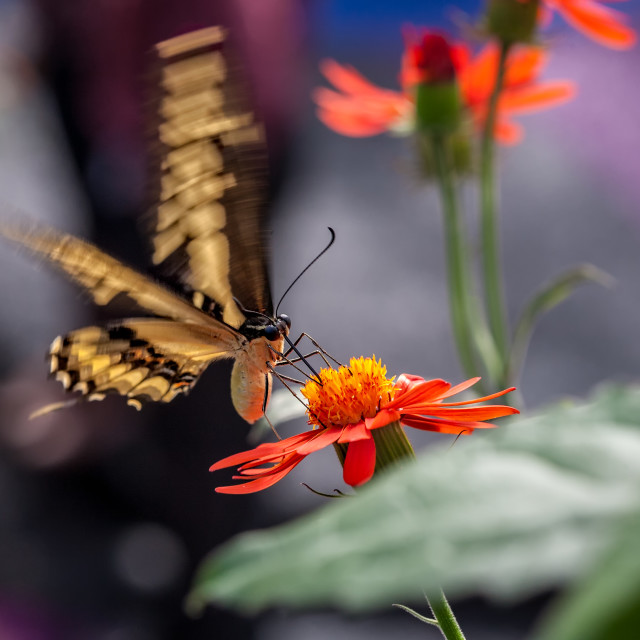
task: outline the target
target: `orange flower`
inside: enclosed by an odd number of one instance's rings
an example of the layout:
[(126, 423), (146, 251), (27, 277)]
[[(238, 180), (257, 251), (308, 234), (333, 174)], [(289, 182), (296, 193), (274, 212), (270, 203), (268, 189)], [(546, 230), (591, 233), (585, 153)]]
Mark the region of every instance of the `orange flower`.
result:
[[(320, 66), (321, 71), (337, 91), (326, 88), (317, 88), (312, 96), (318, 107), (318, 117), (326, 126), (343, 135), (357, 137), (373, 136), (388, 131), (394, 133), (410, 133), (413, 129), (415, 108), (412, 88), (425, 74), (416, 67), (414, 53), (417, 41), (425, 37), (426, 31), (413, 29), (405, 33), (406, 47), (400, 77), (403, 92), (382, 89), (370, 83), (352, 67), (343, 66), (332, 60), (324, 60)], [(508, 61), (504, 86), (499, 104), (495, 135), (500, 142), (511, 145), (522, 139), (522, 129), (509, 118), (514, 115), (542, 110), (563, 103), (573, 97), (575, 90), (573, 83), (566, 81), (543, 82), (538, 79), (549, 56), (538, 47), (519, 47), (513, 51)], [(494, 45), (488, 45), (473, 57), (467, 45), (456, 43), (449, 48), (465, 106), (476, 127), (482, 127), (495, 80), (498, 56)]]
[(556, 11), (574, 28), (595, 41), (614, 49), (627, 49), (633, 46), (637, 40), (636, 32), (630, 27), (625, 24), (626, 20), (625, 14), (604, 5), (605, 2), (614, 0), (543, 0), (546, 9)]
[(389, 131), (408, 132), (412, 126), (414, 104), (405, 94), (380, 88), (367, 81), (357, 70), (349, 66), (343, 66), (331, 59), (320, 62), (320, 70), (338, 91), (325, 88), (316, 88), (312, 96), (318, 107), (318, 117), (326, 126), (342, 135), (356, 137), (368, 137)]
[[(575, 96), (575, 84), (569, 81), (537, 81), (548, 61), (549, 53), (538, 47), (518, 47), (513, 50), (508, 58), (502, 91), (499, 100), (494, 137), (504, 144), (514, 144), (522, 140), (523, 134), (522, 127), (511, 119), (520, 114), (531, 113), (562, 104)], [(460, 68), (458, 76), (462, 94), (476, 126), (480, 128), (484, 123), (497, 72), (499, 55), (496, 45), (489, 44)]]
[(475, 400), (445, 403), (444, 400), (471, 387), (479, 378), (470, 379), (454, 387), (442, 379), (426, 380), (415, 375), (403, 374), (395, 381), (386, 377), (386, 368), (374, 358), (351, 358), (349, 367), (322, 369), (319, 374), (321, 385), (312, 379), (300, 390), (308, 402), (308, 422), (315, 428), (275, 443), (263, 444), (254, 449), (227, 457), (212, 466), (211, 471), (238, 466), (239, 475), (233, 478), (246, 481), (241, 484), (216, 488), (219, 493), (240, 494), (256, 492), (274, 484), (286, 475), (309, 454), (335, 443), (348, 444), (343, 473), (344, 482), (354, 487), (366, 483), (372, 476), (375, 468), (376, 452), (372, 431), (398, 421), (405, 425), (421, 430), (460, 435), (470, 434), (475, 428), (490, 428), (496, 426), (482, 421), (518, 413), (517, 409), (502, 405), (468, 406), (498, 397), (510, 392), (512, 388)]

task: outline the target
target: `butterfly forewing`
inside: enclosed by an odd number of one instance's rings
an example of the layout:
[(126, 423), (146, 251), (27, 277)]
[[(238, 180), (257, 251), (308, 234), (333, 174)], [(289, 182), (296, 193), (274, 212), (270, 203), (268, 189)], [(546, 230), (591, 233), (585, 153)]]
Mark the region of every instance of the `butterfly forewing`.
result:
[(235, 297), (244, 308), (272, 315), (272, 306), (266, 270), (261, 223), (266, 187), (266, 155), (262, 128), (256, 124), (252, 113), (242, 107), (240, 86), (222, 51), (224, 32), (220, 28), (210, 28), (169, 40), (156, 45), (160, 66), (158, 113), (158, 146), (155, 154), (159, 199), (153, 226), (153, 262), (164, 267), (169, 274), (216, 303), (212, 313), (238, 329), (246, 318), (234, 301)]
[(181, 321), (207, 325), (231, 336), (237, 335), (235, 331), (205, 314), (167, 288), (122, 263), (91, 244), (74, 236), (43, 227), (31, 225), (4, 224), (0, 226), (0, 233), (48, 260), (89, 291), (96, 303), (100, 305), (108, 304), (118, 295), (124, 295), (148, 312), (163, 317)]

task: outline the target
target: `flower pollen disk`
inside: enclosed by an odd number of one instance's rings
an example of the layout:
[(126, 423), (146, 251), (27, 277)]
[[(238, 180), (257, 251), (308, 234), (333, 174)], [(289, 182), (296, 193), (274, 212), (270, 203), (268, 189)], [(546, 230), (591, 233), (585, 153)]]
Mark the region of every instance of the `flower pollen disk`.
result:
[(337, 370), (328, 368), (320, 370), (320, 385), (314, 378), (307, 382), (300, 392), (308, 400), (308, 423), (318, 427), (341, 426), (356, 424), (367, 418), (371, 418), (375, 416), (382, 403), (388, 403), (395, 397), (396, 389), (394, 378), (386, 378), (386, 367), (374, 357), (370, 358), (351, 358), (348, 366), (340, 366)]

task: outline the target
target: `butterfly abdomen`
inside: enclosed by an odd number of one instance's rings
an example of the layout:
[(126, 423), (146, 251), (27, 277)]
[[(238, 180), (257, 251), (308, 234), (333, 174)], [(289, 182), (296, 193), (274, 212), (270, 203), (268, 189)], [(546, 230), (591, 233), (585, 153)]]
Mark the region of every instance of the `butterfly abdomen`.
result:
[[(244, 351), (236, 356), (231, 376), (231, 396), (233, 405), (236, 410), (247, 422), (252, 423), (262, 417), (271, 392), (272, 378), (266, 363), (276, 361), (278, 356), (267, 346), (267, 342), (263, 337), (250, 342)], [(283, 339), (270, 343), (273, 348), (281, 353), (283, 345)]]

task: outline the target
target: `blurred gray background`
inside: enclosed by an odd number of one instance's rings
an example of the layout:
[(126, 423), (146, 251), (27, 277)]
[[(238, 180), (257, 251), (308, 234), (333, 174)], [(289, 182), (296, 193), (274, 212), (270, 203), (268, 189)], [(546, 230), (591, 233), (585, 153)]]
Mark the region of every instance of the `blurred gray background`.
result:
[[(290, 293), (281, 309), (293, 318), (294, 331), (307, 331), (340, 360), (376, 353), (391, 372), (462, 380), (449, 327), (441, 225), (437, 194), (418, 180), (410, 141), (385, 137), (349, 140), (328, 130), (316, 120), (309, 92), (322, 81), (316, 63), (325, 56), (353, 65), (375, 84), (396, 89), (404, 23), (446, 25), (464, 22), (460, 9), (475, 15), (482, 3), (339, 0), (154, 3), (144, 0), (109, 2), (3, 0), (0, 4), (0, 178), (4, 217), (27, 216), (93, 239), (100, 246), (142, 269), (148, 260), (139, 220), (145, 208), (143, 114), (146, 54), (153, 42), (184, 30), (218, 22), (229, 25), (250, 65), (248, 73), (269, 136), (273, 183), (271, 215), (274, 299), (328, 240), (327, 225), (337, 231), (336, 244)], [(164, 640), (170, 638), (338, 638), (437, 637), (407, 616), (385, 612), (374, 618), (345, 617), (331, 612), (273, 612), (251, 621), (211, 609), (202, 620), (189, 621), (180, 606), (194, 568), (207, 551), (240, 530), (273, 525), (324, 503), (298, 484), (303, 481), (324, 492), (341, 486), (339, 465), (331, 450), (313, 455), (276, 487), (254, 497), (219, 496), (213, 489), (225, 479), (207, 473), (210, 463), (245, 447), (247, 428), (230, 410), (227, 366), (212, 367), (188, 399), (137, 413), (114, 399), (28, 422), (29, 411), (61, 397), (60, 386), (48, 381), (42, 358), (52, 337), (85, 324), (125, 315), (127, 310), (97, 311), (73, 287), (7, 246), (0, 247), (0, 333), (2, 385), (0, 404), (0, 637), (12, 640)], [(555, 20), (548, 35), (553, 57), (544, 77), (573, 79), (580, 85), (577, 100), (555, 110), (521, 118), (527, 134), (521, 146), (500, 149), (503, 253), (511, 320), (538, 287), (569, 266), (590, 261), (616, 279), (613, 289), (587, 285), (539, 322), (519, 385), (529, 409), (570, 396), (583, 396), (602, 381), (636, 381), (639, 369), (640, 269), (640, 129), (637, 123), (639, 51), (613, 52), (593, 44)], [(507, 609), (475, 599), (458, 604), (463, 626), (472, 638), (512, 639), (525, 637), (546, 594), (539, 600)], [(468, 183), (463, 196), (471, 228), (477, 224), (476, 192)], [(637, 19), (637, 2), (619, 6)], [(283, 428), (285, 435), (304, 427), (300, 420)], [(426, 446), (434, 437), (413, 437), (416, 446)]]

